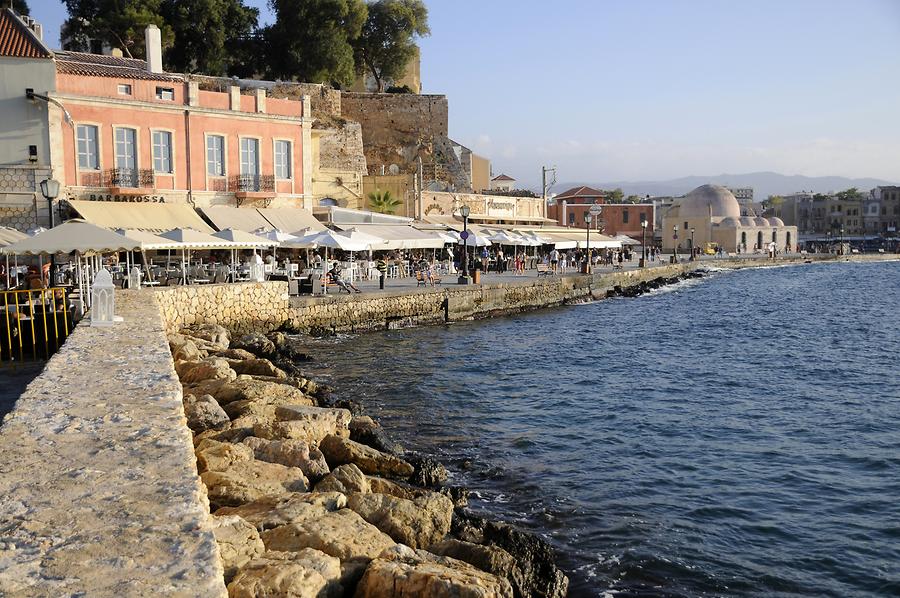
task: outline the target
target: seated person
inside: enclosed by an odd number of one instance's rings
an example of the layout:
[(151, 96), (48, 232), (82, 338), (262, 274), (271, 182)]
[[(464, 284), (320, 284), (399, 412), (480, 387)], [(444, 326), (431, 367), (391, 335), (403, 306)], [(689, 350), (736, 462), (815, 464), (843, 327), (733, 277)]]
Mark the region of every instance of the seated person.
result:
[(342, 275), (342, 270), (340, 264), (336, 262), (331, 270), (329, 270), (328, 274), (332, 282), (350, 294), (354, 291), (358, 293), (362, 292), (354, 285), (350, 282), (343, 280)]

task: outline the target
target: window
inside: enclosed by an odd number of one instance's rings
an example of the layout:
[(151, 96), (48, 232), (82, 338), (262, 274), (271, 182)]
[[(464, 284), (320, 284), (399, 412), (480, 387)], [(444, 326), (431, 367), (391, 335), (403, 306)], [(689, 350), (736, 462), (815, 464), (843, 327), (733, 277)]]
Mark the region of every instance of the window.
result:
[(116, 182), (119, 186), (132, 187), (137, 187), (137, 179), (136, 130), (129, 128), (115, 128), (115, 145), (116, 167), (119, 171), (116, 176)]
[(626, 208), (622, 213), (622, 220), (623, 224), (627, 224), (629, 221), (629, 212)]
[(646, 221), (647, 220), (645, 212), (641, 212), (639, 218), (640, 216), (640, 222), (642, 223)]
[(207, 172), (209, 176), (214, 176), (218, 177), (225, 176), (225, 140), (223, 136), (215, 135), (211, 135), (207, 137)]
[(171, 132), (165, 131), (153, 131), (152, 135), (153, 149), (154, 171), (160, 173), (173, 173), (172, 162), (172, 136)]
[(77, 138), (78, 167), (81, 169), (92, 170), (99, 170), (98, 131), (98, 127), (91, 125), (78, 125), (76, 130)]
[(161, 100), (170, 101), (174, 101), (174, 88), (156, 87), (156, 99)]
[(685, 220), (683, 230), (686, 231), (688, 231), (689, 228), (687, 220), (686, 222)]
[(575, 221), (575, 214), (572, 212), (570, 212), (568, 216), (569, 225), (573, 225)]
[(291, 142), (283, 140), (275, 140), (275, 177), (281, 179), (290, 179), (292, 174), (291, 163)]
[(241, 164), (240, 162), (241, 175), (246, 175), (257, 176), (259, 173), (259, 140), (251, 138), (241, 138), (240, 142)]
[(118, 94), (123, 95), (132, 95), (132, 84), (119, 84), (117, 87)]

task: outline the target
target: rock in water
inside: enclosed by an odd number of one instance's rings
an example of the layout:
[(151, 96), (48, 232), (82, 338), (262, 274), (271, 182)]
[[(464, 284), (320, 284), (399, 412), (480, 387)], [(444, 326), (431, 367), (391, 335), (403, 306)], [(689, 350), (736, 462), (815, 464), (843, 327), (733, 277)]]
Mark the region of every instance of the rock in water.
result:
[(509, 581), (517, 598), (527, 598), (528, 594), (522, 593), (525, 586), (521, 573), (514, 558), (508, 552), (497, 546), (490, 546), (475, 544), (454, 539), (448, 539), (428, 547), (428, 551), (437, 555), (449, 557), (466, 562), (482, 570), (493, 574)]
[(419, 597), (442, 598), (513, 598), (513, 592), (507, 580), (480, 570), (462, 561), (431, 554), (423, 550), (414, 550), (406, 546), (398, 545), (387, 550), (370, 563), (357, 587), (355, 598)]
[(261, 532), (281, 526), (319, 518), (323, 516), (328, 512), (343, 509), (346, 505), (346, 497), (342, 494), (335, 492), (317, 492), (313, 493), (293, 493), (281, 495), (271, 495), (237, 507), (222, 507), (215, 512), (215, 516), (238, 515), (253, 525)]
[(204, 395), (198, 398), (193, 395), (188, 395), (184, 397), (183, 403), (188, 425), (191, 430), (195, 433), (201, 433), (207, 430), (220, 430), (228, 426), (229, 422), (229, 417), (214, 398), (209, 395)]
[(255, 527), (240, 517), (232, 515), (233, 516), (212, 517), (213, 531), (219, 550), (221, 560), (224, 568), (226, 585), (232, 579), (239, 569), (253, 559), (265, 553), (265, 547)]
[(345, 594), (341, 582), (342, 571), (340, 560), (313, 549), (304, 549), (297, 552), (267, 552), (262, 556), (251, 561), (239, 571), (235, 578), (228, 586), (229, 598), (263, 598), (267, 597), (302, 598), (340, 598)]
[(351, 440), (367, 445), (386, 453), (397, 455), (402, 455), (404, 451), (400, 445), (392, 441), (388, 436), (381, 425), (374, 421), (371, 417), (365, 416), (355, 416), (350, 422), (349, 427)]
[(334, 512), (329, 512), (316, 519), (282, 526), (263, 532), (261, 537), (268, 550), (287, 551), (298, 551), (304, 548), (314, 548), (343, 560), (354, 558), (370, 560), (378, 556), (385, 549), (396, 544), (390, 537), (362, 519), (358, 514), (348, 509), (342, 509)]
[(420, 456), (407, 457), (414, 468), (414, 472), (409, 479), (410, 483), (424, 487), (435, 487), (440, 485), (447, 480), (449, 474), (445, 467), (433, 458)]
[(332, 467), (352, 463), (358, 466), (363, 473), (399, 477), (409, 477), (414, 471), (413, 466), (405, 461), (367, 446), (339, 436), (329, 435), (322, 440), (319, 446), (328, 463)]
[(461, 540), (473, 543), (500, 547), (513, 556), (521, 573), (521, 595), (548, 598), (563, 598), (567, 595), (568, 579), (556, 565), (555, 556), (551, 547), (539, 537), (521, 531), (508, 524), (490, 521), (473, 515), (457, 511), (452, 522), (452, 533)]
[(248, 351), (259, 357), (268, 358), (276, 356), (277, 352), (274, 343), (263, 335), (258, 333), (246, 334), (236, 339), (232, 340), (231, 347)]
[(422, 548), (442, 540), (449, 530), (453, 511), (452, 501), (439, 493), (429, 492), (425, 495), (411, 500), (390, 495), (374, 493), (353, 493), (348, 498), (348, 507), (396, 541), (414, 548)]

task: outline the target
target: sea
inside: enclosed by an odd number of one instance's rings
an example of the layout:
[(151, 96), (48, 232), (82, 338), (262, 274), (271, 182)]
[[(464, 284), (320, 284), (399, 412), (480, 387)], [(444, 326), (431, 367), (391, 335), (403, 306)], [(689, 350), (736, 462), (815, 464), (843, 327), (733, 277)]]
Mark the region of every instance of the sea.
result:
[(440, 458), (451, 471), (450, 483), (470, 488), (470, 508), (477, 513), (510, 522), (545, 538), (557, 551), (559, 564), (570, 577), (570, 596), (900, 596), (900, 262), (836, 263), (711, 272), (702, 279), (683, 282), (637, 298), (608, 300), (473, 322), (301, 341), (317, 358), (307, 373), (332, 385), (337, 394), (359, 401), (404, 447)]

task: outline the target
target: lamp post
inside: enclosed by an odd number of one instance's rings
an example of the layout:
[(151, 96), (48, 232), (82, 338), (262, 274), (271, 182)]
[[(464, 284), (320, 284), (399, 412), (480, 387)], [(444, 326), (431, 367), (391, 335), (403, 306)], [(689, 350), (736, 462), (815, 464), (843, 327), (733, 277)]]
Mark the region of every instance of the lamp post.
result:
[(584, 267), (584, 274), (591, 274), (590, 251), (590, 228), (593, 217), (590, 212), (586, 212), (584, 217), (586, 226), (586, 259)]
[(60, 189), (60, 182), (54, 179), (44, 179), (40, 184), (41, 193), (47, 201), (48, 207), (49, 227), (54, 228), (53, 204), (53, 200), (58, 197)]
[(468, 261), (468, 251), (467, 247), (468, 241), (467, 221), (470, 214), (470, 208), (466, 205), (462, 205), (459, 211), (464, 220), (464, 229), (462, 237), (463, 244), (462, 267), (462, 272), (458, 279), (458, 284), (469, 284)]
[(677, 224), (673, 226), (673, 254), (672, 258), (674, 264), (678, 262), (677, 253), (678, 228)]
[(843, 225), (840, 230), (840, 255), (844, 255), (844, 246), (843, 248), (844, 240), (844, 230)]
[(640, 267), (644, 268), (646, 264), (646, 241), (645, 243), (646, 235), (646, 230), (649, 222), (645, 219), (641, 221), (642, 235), (642, 257), (640, 263)]
[(691, 227), (690, 231), (691, 237), (691, 252), (690, 261), (695, 261), (696, 250), (694, 238), (695, 233), (695, 229)]

